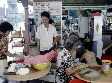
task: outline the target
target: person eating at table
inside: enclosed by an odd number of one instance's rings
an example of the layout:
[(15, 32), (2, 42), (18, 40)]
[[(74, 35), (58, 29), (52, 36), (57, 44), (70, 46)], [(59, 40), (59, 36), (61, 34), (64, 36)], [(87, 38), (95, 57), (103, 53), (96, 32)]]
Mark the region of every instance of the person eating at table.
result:
[[(72, 34), (71, 32), (65, 43), (64, 47), (58, 54), (57, 60), (57, 64), (56, 77), (58, 78), (56, 78), (58, 82), (59, 83), (69, 83), (70, 80), (75, 78), (72, 76), (71, 75), (74, 71), (74, 65), (78, 64), (76, 63), (80, 64), (81, 63), (80, 60), (81, 59), (80, 57), (78, 61), (78, 59), (76, 59), (76, 50), (80, 48), (81, 46), (81, 42), (78, 35), (77, 34), (73, 32)], [(90, 53), (87, 51), (86, 50), (83, 56), (82, 54), (82, 58), (85, 58), (86, 62), (85, 67), (87, 66), (86, 64), (90, 65), (91, 66), (98, 66), (96, 61), (95, 56), (88, 55), (87, 53)], [(73, 70), (69, 69), (72, 68)], [(92, 59), (94, 60), (91, 60)]]

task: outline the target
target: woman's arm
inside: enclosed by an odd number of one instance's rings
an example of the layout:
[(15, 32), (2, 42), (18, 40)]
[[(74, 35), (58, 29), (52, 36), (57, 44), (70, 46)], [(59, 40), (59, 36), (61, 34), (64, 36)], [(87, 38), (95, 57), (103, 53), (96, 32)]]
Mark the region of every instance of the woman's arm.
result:
[(66, 74), (69, 75), (70, 75), (81, 80), (88, 82), (90, 82), (90, 80), (87, 80), (81, 77), (78, 73), (79, 72), (74, 71), (74, 68), (72, 67), (66, 69)]
[(112, 43), (110, 44), (105, 48), (103, 49), (103, 53), (105, 53), (105, 51), (112, 47)]
[(53, 45), (54, 49), (57, 49), (57, 46), (59, 41), (59, 37), (57, 36), (55, 37), (53, 37)]

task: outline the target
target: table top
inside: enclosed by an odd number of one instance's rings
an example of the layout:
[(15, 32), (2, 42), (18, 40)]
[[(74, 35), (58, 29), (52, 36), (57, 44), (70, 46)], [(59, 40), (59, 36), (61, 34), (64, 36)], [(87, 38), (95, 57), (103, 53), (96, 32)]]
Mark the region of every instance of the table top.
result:
[(100, 78), (94, 81), (87, 80), (81, 77), (79, 76), (81, 75), (75, 74), (74, 76), (82, 80), (93, 83), (112, 83), (112, 69), (111, 67), (110, 71), (109, 71), (102, 73), (102, 74)]
[(101, 74), (103, 75), (99, 78), (101, 79), (95, 80), (97, 81), (92, 81), (92, 83), (112, 83), (112, 68), (110, 71), (105, 73), (106, 74)]
[(49, 73), (50, 69), (50, 67), (46, 69), (41, 71), (31, 71), (29, 74), (25, 75), (21, 76), (23, 75), (5, 75), (8, 80), (22, 81), (32, 80), (40, 78), (45, 76)]

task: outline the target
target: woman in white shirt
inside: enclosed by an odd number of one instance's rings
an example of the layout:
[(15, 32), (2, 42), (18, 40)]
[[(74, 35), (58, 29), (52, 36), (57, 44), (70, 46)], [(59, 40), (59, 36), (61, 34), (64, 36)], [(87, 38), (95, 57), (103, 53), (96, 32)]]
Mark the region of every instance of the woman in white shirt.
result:
[(52, 24), (49, 23), (51, 22), (49, 22), (51, 18), (49, 13), (45, 11), (41, 13), (42, 23), (37, 29), (37, 32), (36, 36), (38, 40), (39, 38), (39, 42), (40, 46), (39, 44), (40, 48), (40, 54), (42, 54), (42, 55), (47, 53), (53, 49), (53, 46), (55, 46), (57, 42), (57, 35), (58, 37), (56, 29)]

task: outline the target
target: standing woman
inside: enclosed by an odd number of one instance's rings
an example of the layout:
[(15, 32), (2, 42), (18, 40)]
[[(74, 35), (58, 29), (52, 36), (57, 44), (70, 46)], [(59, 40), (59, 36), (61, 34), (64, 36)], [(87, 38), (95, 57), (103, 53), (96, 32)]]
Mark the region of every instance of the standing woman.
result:
[(40, 54), (43, 55), (51, 51), (53, 48), (57, 43), (57, 35), (58, 37), (56, 29), (52, 24), (53, 22), (49, 19), (51, 19), (51, 17), (49, 13), (50, 12), (44, 11), (41, 13), (42, 24), (37, 28), (36, 38), (39, 40), (40, 46), (39, 44), (40, 50)]
[(2, 22), (0, 25), (0, 75), (1, 79), (0, 77), (0, 83), (7, 83), (6, 80), (3, 79), (4, 75), (5, 69), (7, 66), (7, 61), (8, 47), (8, 38), (7, 38), (11, 30), (12, 31), (13, 31), (13, 27), (10, 23), (6, 22)]

